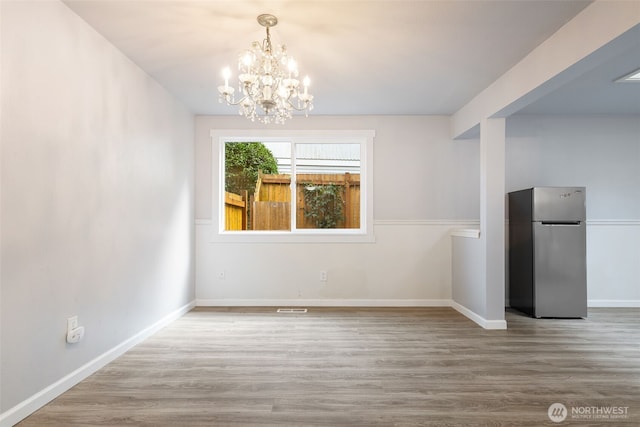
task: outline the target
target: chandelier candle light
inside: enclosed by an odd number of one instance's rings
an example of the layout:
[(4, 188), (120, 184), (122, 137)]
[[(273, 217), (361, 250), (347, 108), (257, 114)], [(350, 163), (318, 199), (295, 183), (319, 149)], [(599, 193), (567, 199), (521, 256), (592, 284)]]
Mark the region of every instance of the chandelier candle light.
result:
[(271, 42), (269, 29), (277, 24), (277, 17), (269, 14), (262, 14), (257, 17), (258, 23), (266, 28), (266, 38), (262, 43), (254, 41), (250, 49), (239, 56), (238, 66), (239, 92), (242, 96), (240, 100), (236, 102), (234, 96), (235, 89), (229, 86), (231, 71), (229, 67), (224, 68), (222, 73), (224, 78), (224, 86), (218, 86), (220, 103), (225, 102), (229, 105), (240, 105), (239, 114), (243, 115), (252, 121), (258, 120), (263, 123), (275, 123), (284, 124), (286, 120), (291, 118), (293, 110), (302, 111), (308, 116), (308, 112), (313, 109), (313, 96), (307, 91), (311, 81), (307, 75), (302, 81), (303, 91), (300, 90), (299, 74), (295, 60), (289, 55), (284, 45), (273, 48)]

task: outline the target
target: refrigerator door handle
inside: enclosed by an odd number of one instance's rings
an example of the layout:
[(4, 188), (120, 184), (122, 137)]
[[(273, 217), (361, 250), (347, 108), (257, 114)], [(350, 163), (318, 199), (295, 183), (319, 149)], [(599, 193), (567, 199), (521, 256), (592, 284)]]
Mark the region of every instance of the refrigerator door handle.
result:
[(560, 226), (578, 226), (582, 224), (581, 221), (565, 221), (567, 222), (561, 221), (541, 221), (542, 226), (543, 225), (548, 225), (555, 226), (553, 225)]

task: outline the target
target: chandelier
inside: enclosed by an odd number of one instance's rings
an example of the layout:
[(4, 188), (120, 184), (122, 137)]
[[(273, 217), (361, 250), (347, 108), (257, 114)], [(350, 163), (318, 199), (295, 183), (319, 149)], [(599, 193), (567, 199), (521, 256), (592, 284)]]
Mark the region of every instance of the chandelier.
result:
[(307, 117), (308, 112), (313, 109), (313, 96), (307, 91), (311, 81), (307, 75), (302, 81), (302, 90), (298, 78), (299, 74), (295, 60), (288, 54), (285, 45), (273, 47), (271, 42), (269, 29), (278, 23), (277, 17), (269, 14), (262, 14), (257, 17), (258, 24), (266, 28), (266, 39), (261, 43), (255, 40), (250, 48), (239, 56), (238, 67), (239, 73), (238, 77), (239, 81), (238, 90), (241, 98), (236, 102), (234, 95), (235, 89), (228, 84), (232, 72), (228, 66), (223, 70), (224, 86), (218, 86), (220, 104), (224, 102), (228, 105), (239, 106), (239, 113), (252, 121), (258, 120), (259, 122), (284, 124), (286, 120), (291, 118), (293, 111), (303, 111)]

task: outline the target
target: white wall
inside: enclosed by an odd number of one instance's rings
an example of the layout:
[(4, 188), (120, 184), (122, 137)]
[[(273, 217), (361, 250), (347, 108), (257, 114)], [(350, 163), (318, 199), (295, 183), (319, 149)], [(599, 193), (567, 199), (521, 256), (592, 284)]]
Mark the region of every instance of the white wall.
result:
[[(196, 117), (196, 276), (198, 304), (365, 304), (369, 305), (392, 304), (402, 305), (440, 304), (451, 299), (451, 245), (448, 232), (452, 229), (468, 226), (470, 219), (477, 222), (479, 201), (477, 178), (479, 174), (478, 145), (467, 141), (452, 141), (449, 135), (449, 119), (445, 117), (373, 117), (313, 117), (296, 118), (287, 125), (289, 129), (373, 129), (376, 133), (374, 144), (374, 215), (375, 243), (271, 244), (221, 244), (212, 242), (211, 206), (211, 174), (219, 171), (211, 167), (211, 129), (247, 129), (261, 127), (241, 117)], [(319, 270), (327, 270), (329, 278), (326, 284), (320, 284)], [(218, 279), (216, 272), (225, 270), (225, 280)]]
[(505, 202), (505, 120), (501, 118), (481, 119), (479, 144), (480, 154), (480, 172), (478, 189), (480, 194), (480, 229), (452, 234), (452, 269), (453, 307), (486, 329), (503, 329), (507, 327), (505, 320), (505, 247), (504, 220)]
[[(477, 181), (479, 172), (478, 147), (473, 141), (453, 141), (448, 134), (449, 117), (443, 116), (324, 116), (296, 117), (284, 126), (263, 126), (236, 115), (232, 116), (196, 116), (196, 219), (211, 219), (211, 129), (247, 129), (338, 130), (363, 129), (376, 131), (374, 146), (375, 220), (474, 219), (478, 218), (479, 200)], [(403, 197), (403, 203), (396, 202), (398, 196)]]
[(487, 308), (485, 243), (478, 238), (473, 238), (457, 236), (452, 236), (452, 298), (455, 303), (472, 313), (471, 318), (477, 318), (476, 322), (484, 326), (486, 324)]
[[(69, 384), (82, 369), (166, 318), (184, 309), (194, 300), (193, 229), (193, 116), (154, 81), (60, 2), (1, 2), (2, 107), (1, 234), (1, 385), (0, 410), (6, 424), (51, 396), (51, 391)], [(86, 329), (85, 339), (77, 345), (65, 344), (66, 320), (75, 314)]]
[(507, 120), (506, 166), (506, 192), (537, 186), (585, 186), (587, 190), (587, 264), (588, 296), (590, 306), (640, 306), (640, 117), (514, 116)]
[[(370, 304), (389, 302), (423, 304), (451, 298), (451, 242), (447, 232), (453, 229), (476, 225), (468, 221), (478, 219), (479, 193), (479, 154), (477, 141), (452, 141), (446, 133), (447, 117), (313, 117), (291, 121), (291, 129), (373, 129), (377, 132), (374, 144), (374, 220), (377, 240), (375, 244), (217, 244), (211, 242), (211, 172), (211, 140), (209, 133), (212, 128), (259, 128), (240, 117), (197, 117), (196, 122), (196, 209), (197, 298), (201, 304), (282, 303), (289, 302), (329, 304), (339, 302)], [(583, 185), (587, 187), (588, 207), (588, 280), (590, 305), (638, 305), (640, 300), (640, 252), (638, 235), (640, 231), (640, 131), (637, 117), (558, 117), (514, 116), (507, 120), (506, 165), (506, 191), (540, 185)], [(330, 281), (322, 286), (318, 280), (318, 271), (328, 269)], [(226, 270), (226, 280), (218, 280), (216, 272)], [(398, 188), (406, 204), (396, 204)]]

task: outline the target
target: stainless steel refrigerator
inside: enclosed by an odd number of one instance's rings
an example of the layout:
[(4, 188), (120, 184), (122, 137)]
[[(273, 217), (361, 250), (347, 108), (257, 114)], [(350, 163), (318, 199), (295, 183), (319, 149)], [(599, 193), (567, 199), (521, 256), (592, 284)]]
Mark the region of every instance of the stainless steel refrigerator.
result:
[(585, 193), (585, 187), (536, 187), (509, 193), (508, 197), (509, 217), (509, 302), (511, 307), (535, 317), (570, 318), (587, 317)]

